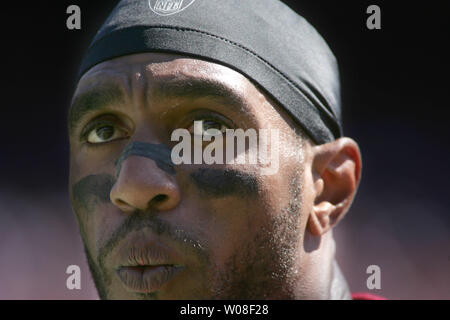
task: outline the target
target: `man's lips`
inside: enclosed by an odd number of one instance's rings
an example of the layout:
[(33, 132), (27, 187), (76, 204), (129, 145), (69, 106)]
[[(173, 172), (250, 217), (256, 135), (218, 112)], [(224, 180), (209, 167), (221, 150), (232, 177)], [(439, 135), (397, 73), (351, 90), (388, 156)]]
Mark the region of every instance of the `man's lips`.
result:
[(154, 237), (147, 235), (138, 234), (130, 237), (123, 246), (120, 247), (115, 256), (115, 269), (118, 276), (122, 283), (128, 291), (144, 293), (154, 292), (159, 290), (186, 267), (178, 263), (179, 259), (175, 252), (164, 246)]
[(132, 266), (125, 266), (117, 268), (117, 274), (127, 290), (135, 292), (144, 293), (154, 292), (159, 290), (175, 276), (185, 268), (179, 265), (175, 265), (165, 264), (166, 265)]

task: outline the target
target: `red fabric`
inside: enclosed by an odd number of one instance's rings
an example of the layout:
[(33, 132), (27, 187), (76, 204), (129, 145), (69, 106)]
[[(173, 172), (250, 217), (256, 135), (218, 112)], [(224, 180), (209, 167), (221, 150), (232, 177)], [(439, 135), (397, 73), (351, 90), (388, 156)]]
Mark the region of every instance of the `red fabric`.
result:
[(352, 293), (352, 299), (355, 300), (387, 300), (386, 298), (376, 295), (368, 293), (361, 292), (359, 293)]

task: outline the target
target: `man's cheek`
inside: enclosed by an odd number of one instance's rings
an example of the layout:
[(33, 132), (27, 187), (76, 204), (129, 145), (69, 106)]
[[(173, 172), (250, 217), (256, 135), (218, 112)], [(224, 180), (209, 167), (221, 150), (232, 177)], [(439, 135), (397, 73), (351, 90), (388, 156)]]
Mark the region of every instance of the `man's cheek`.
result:
[(217, 168), (198, 168), (190, 174), (190, 178), (202, 195), (214, 198), (221, 198), (229, 196), (236, 196), (242, 198), (252, 198), (258, 195), (260, 188), (260, 183), (257, 176), (255, 174), (231, 168), (215, 169)]
[(104, 214), (110, 206), (112, 206), (109, 195), (112, 188), (115, 182), (114, 176), (107, 174), (96, 174), (83, 177), (73, 184), (71, 188), (71, 196), (72, 206), (78, 220), (80, 230), (82, 237), (86, 240), (93, 237), (98, 237), (97, 230), (94, 230), (96, 226), (103, 225), (102, 230), (107, 230), (106, 226), (102, 224), (108, 214)]
[(72, 197), (73, 205), (76, 209), (88, 214), (93, 211), (97, 204), (104, 203), (110, 203), (110, 193), (115, 181), (115, 177), (108, 174), (93, 174), (80, 179), (72, 185)]
[(234, 169), (200, 168), (190, 173), (191, 185), (189, 189), (189, 199), (184, 199), (184, 203), (188, 206), (192, 205), (197, 208), (195, 216), (191, 218), (198, 222), (202, 229), (208, 231), (208, 241), (213, 260), (217, 267), (223, 266), (233, 255), (242, 250), (243, 246), (250, 241), (259, 228), (265, 224), (264, 219), (268, 213), (266, 194), (263, 190), (259, 177), (251, 173)]

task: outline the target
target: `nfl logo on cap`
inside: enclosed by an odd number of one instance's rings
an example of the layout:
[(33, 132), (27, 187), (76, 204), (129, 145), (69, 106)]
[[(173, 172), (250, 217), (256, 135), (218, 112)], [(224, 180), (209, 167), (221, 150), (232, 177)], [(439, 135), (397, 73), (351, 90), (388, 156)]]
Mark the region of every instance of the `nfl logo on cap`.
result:
[(195, 0), (149, 0), (149, 5), (151, 10), (155, 13), (159, 15), (165, 16), (174, 14), (179, 12), (185, 9), (192, 4)]

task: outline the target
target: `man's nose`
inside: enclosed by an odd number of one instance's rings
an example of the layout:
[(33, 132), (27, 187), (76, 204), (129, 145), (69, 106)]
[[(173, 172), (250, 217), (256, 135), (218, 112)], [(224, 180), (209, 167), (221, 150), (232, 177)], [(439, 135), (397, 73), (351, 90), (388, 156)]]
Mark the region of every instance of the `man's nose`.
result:
[(142, 210), (152, 210), (165, 211), (170, 210), (176, 207), (180, 201), (180, 191), (177, 183), (175, 177), (166, 172), (158, 167), (154, 160), (146, 157), (131, 155), (123, 161), (116, 181), (110, 193), (110, 198), (113, 203), (124, 212), (131, 213), (137, 209)]

